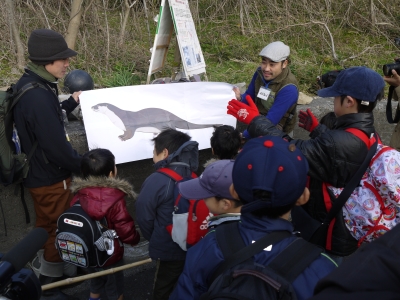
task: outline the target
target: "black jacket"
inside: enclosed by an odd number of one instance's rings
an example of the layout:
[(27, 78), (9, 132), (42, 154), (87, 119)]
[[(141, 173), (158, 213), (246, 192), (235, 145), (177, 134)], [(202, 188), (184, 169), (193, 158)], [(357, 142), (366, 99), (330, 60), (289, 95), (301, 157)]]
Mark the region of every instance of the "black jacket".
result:
[(358, 299), (373, 300), (378, 299), (382, 300), (399, 299), (400, 291), (400, 226), (398, 225), (376, 240), (360, 249), (341, 264), (338, 268), (317, 283), (314, 293), (316, 295), (309, 300), (337, 300), (335, 299), (348, 300)]
[[(26, 84), (32, 82), (39, 82), (48, 89), (36, 88), (28, 91), (21, 97), (14, 109), (14, 119), (21, 143), (22, 151), (28, 155), (35, 141), (38, 141), (38, 146), (30, 162), (30, 166), (28, 175), (24, 182), (26, 187), (32, 188), (52, 185), (65, 179), (71, 176), (71, 172), (79, 173), (81, 157), (72, 147), (67, 140), (63, 122), (62, 114), (58, 98), (57, 83), (48, 81), (31, 71), (26, 69), (24, 74), (15, 86), (19, 89)], [(71, 97), (63, 102), (62, 107), (68, 114), (79, 104)]]
[(353, 114), (347, 114), (337, 118), (335, 125), (333, 130), (328, 130), (324, 125), (319, 125), (311, 134), (312, 139), (306, 140), (292, 139), (276, 128), (269, 120), (262, 116), (257, 117), (249, 124), (248, 131), (252, 137), (267, 135), (281, 136), (287, 138), (299, 148), (307, 159), (309, 164), (309, 176), (330, 184), (336, 187), (344, 187), (361, 165), (368, 152), (366, 145), (359, 138), (344, 130), (348, 128), (357, 128), (364, 132), (368, 137), (375, 132), (373, 114), (371, 113), (355, 113)]
[[(175, 181), (166, 175), (158, 172), (155, 172), (146, 179), (142, 185), (141, 190), (136, 202), (136, 220), (140, 228), (142, 234), (149, 242), (149, 256), (154, 260), (159, 259), (162, 261), (169, 261), (184, 260), (186, 256), (186, 252), (182, 250), (178, 244), (173, 241), (171, 235), (168, 231), (168, 227), (172, 224), (172, 214), (174, 210), (174, 193)], [(198, 143), (194, 141), (189, 141), (181, 146), (181, 148), (171, 154), (165, 159), (155, 164), (155, 170), (165, 167), (169, 168), (175, 171), (183, 177), (190, 177), (192, 171), (196, 171), (198, 167)]]
[[(309, 164), (310, 187), (310, 198), (307, 204), (303, 206), (310, 216), (320, 222), (323, 222), (327, 214), (323, 196), (322, 185), (323, 182), (328, 183), (336, 187), (343, 187), (347, 184), (363, 162), (368, 152), (368, 148), (363, 141), (351, 133), (344, 131), (348, 128), (357, 128), (364, 132), (368, 137), (375, 132), (372, 113), (357, 113), (353, 114), (347, 114), (337, 118), (333, 129), (329, 130), (325, 125), (318, 125), (310, 135), (311, 139), (307, 140), (294, 139), (290, 141), (300, 149), (307, 159)], [(337, 218), (333, 231), (330, 251), (333, 255), (346, 256), (354, 252), (357, 248), (357, 240), (354, 239), (346, 227), (343, 218)], [(290, 140), (290, 138), (280, 131), (275, 128), (266, 118), (257, 117), (250, 123), (248, 131), (253, 136), (268, 135), (276, 135), (281, 136)], [(296, 223), (303, 223), (305, 220), (299, 220), (300, 215), (292, 214), (293, 219), (296, 229), (302, 231), (305, 236), (311, 235), (306, 228), (297, 227)]]

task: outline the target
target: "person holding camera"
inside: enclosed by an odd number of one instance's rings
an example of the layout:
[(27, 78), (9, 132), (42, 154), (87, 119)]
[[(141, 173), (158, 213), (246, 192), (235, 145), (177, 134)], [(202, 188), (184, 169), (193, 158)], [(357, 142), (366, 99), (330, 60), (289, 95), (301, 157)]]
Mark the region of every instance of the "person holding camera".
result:
[[(399, 100), (400, 96), (400, 72), (398, 73), (395, 69), (391, 69), (391, 76), (389, 72), (388, 74), (384, 76), (384, 80), (391, 86), (394, 88), (393, 95), (393, 99), (397, 101)], [(399, 151), (400, 151), (400, 122), (398, 122), (394, 130), (390, 141), (389, 146)], [(400, 102), (397, 107), (396, 115), (400, 114)], [(396, 63), (398, 60), (400, 59), (396, 59)], [(398, 63), (399, 65), (400, 67), (400, 63)]]

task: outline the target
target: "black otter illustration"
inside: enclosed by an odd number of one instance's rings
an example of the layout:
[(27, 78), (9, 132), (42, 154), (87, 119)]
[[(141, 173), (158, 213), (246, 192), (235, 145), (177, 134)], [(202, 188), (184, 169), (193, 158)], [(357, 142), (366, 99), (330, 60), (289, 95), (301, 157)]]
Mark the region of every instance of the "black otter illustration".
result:
[(221, 126), (221, 124), (194, 124), (182, 119), (166, 110), (155, 108), (147, 108), (136, 112), (123, 110), (109, 103), (99, 103), (99, 104), (92, 106), (92, 110), (96, 112), (102, 113), (108, 117), (115, 126), (124, 131), (124, 134), (118, 137), (123, 141), (125, 141), (132, 138), (136, 131), (158, 133), (166, 127), (177, 129), (198, 129)]

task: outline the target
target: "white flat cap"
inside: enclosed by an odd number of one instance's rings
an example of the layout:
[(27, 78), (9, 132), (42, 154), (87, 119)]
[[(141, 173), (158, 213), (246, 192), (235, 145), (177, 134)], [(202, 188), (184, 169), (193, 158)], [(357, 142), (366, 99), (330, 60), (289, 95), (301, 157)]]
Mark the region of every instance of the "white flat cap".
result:
[(290, 48), (282, 42), (281, 41), (277, 41), (269, 44), (261, 50), (260, 54), (259, 55), (263, 57), (269, 58), (271, 60), (275, 62), (279, 62), (287, 59), (287, 58), (290, 54)]

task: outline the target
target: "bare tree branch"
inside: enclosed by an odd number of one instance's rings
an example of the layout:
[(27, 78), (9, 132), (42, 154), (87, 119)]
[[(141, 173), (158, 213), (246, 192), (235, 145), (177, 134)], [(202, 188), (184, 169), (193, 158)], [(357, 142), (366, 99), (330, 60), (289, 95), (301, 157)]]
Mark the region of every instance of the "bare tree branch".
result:
[(82, 15), (83, 11), (82, 7), (83, 1), (84, 0), (73, 0), (71, 4), (71, 11), (70, 20), (68, 26), (66, 37), (65, 39), (67, 43), (69, 48), (74, 49), (75, 49), (75, 45), (78, 33)]
[(6, 0), (7, 7), (9, 20), (10, 27), (11, 29), (15, 44), (15, 49), (17, 56), (17, 60), (18, 68), (23, 69), (25, 65), (24, 53), (24, 49), (20, 38), (20, 34), (15, 23), (15, 18), (14, 1), (12, 0)]
[(35, 0), (35, 2), (37, 5), (38, 6), (39, 6), (43, 14), (47, 24), (47, 28), (50, 29), (51, 29), (51, 27), (49, 21), (45, 12), (41, 4), (39, 3)]
[(131, 3), (130, 4), (129, 0), (124, 0), (125, 8), (123, 11), (123, 20), (121, 28), (119, 40), (119, 44), (120, 46), (123, 45), (124, 41), (124, 38), (126, 27), (128, 20), (131, 8), (132, 8), (135, 3), (136, 5), (137, 0), (136, 0)]

